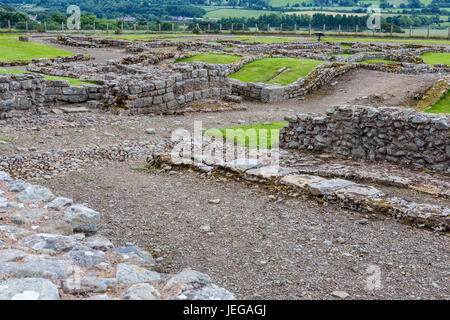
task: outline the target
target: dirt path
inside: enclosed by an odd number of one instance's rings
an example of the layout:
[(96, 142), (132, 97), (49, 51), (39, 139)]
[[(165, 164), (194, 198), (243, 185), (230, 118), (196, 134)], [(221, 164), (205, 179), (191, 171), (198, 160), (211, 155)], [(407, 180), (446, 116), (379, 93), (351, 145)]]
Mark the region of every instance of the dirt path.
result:
[[(363, 215), (331, 206), (322, 206), (308, 200), (296, 199), (280, 199), (274, 203), (268, 191), (239, 182), (206, 179), (193, 172), (170, 173), (160, 172), (147, 173), (131, 171), (132, 164), (125, 163), (102, 169), (88, 170), (43, 182), (63, 196), (86, 203), (103, 213), (103, 226), (100, 232), (121, 244), (131, 242), (151, 250), (161, 250), (164, 259), (160, 266), (166, 272), (175, 272), (185, 267), (191, 267), (208, 273), (215, 282), (236, 294), (238, 298), (291, 299), (328, 299), (335, 290), (345, 291), (354, 299), (416, 299), (448, 299), (447, 264), (449, 256), (448, 239), (423, 230), (414, 229), (391, 220), (361, 220)], [(380, 268), (382, 290), (366, 290), (367, 268), (372, 265)], [(213, 199), (221, 199), (219, 204), (208, 203)], [(210, 232), (202, 231), (202, 226), (209, 226)]]

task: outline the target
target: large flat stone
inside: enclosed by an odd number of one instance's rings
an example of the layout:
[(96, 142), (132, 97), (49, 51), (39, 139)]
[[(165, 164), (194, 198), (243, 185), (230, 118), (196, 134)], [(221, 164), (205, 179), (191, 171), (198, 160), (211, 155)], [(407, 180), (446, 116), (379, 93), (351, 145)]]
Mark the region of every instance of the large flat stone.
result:
[(107, 291), (108, 287), (112, 286), (117, 283), (116, 279), (108, 278), (85, 277), (83, 278), (75, 278), (65, 279), (61, 281), (61, 287), (64, 293), (74, 294), (95, 293), (103, 293)]
[(343, 188), (336, 191), (335, 193), (338, 198), (343, 200), (346, 199), (355, 201), (360, 200), (369, 199), (367, 198), (374, 199), (379, 199), (385, 196), (382, 191), (371, 186), (367, 186), (356, 184)]
[(72, 227), (74, 231), (81, 232), (95, 232), (99, 229), (100, 223), (100, 215), (98, 212), (79, 204), (75, 204), (66, 209), (61, 219), (69, 223)]
[(8, 238), (15, 241), (16, 240), (22, 237), (25, 237), (35, 233), (29, 230), (13, 226), (7, 225), (0, 225), (0, 232), (5, 234)]
[(309, 183), (308, 182), (307, 187), (308, 191), (314, 195), (332, 195), (338, 190), (351, 185), (354, 185), (355, 183), (347, 180), (339, 179), (328, 179), (330, 180), (325, 180), (317, 182)]
[(308, 175), (287, 175), (281, 179), (281, 182), (287, 185), (289, 185), (301, 188), (301, 189), (305, 189), (308, 184), (322, 181), (327, 179), (318, 176)]
[(67, 261), (48, 258), (46, 259), (40, 259), (36, 261), (23, 263), (19, 263), (7, 262), (0, 263), (0, 275), (12, 275), (17, 278), (33, 278), (58, 279), (62, 279), (66, 278), (71, 275), (73, 269)]
[(8, 215), (11, 219), (17, 220), (26, 223), (30, 223), (34, 222), (38, 220), (44, 215), (48, 213), (47, 210), (43, 209), (35, 208), (37, 209), (22, 209), (12, 212)]
[(123, 295), (123, 298), (127, 300), (159, 300), (160, 294), (158, 290), (152, 286), (146, 283), (140, 283), (134, 285), (127, 289)]
[(11, 279), (0, 281), (0, 300), (59, 300), (60, 298), (57, 287), (52, 283), (48, 280), (39, 278), (28, 278), (24, 279)]
[(60, 107), (59, 109), (63, 111), (65, 113), (75, 113), (86, 112), (90, 112), (90, 109), (83, 107)]
[(28, 236), (20, 240), (19, 243), (35, 250), (42, 250), (56, 253), (65, 252), (70, 250), (78, 244), (78, 243), (73, 237), (50, 234), (39, 233)]
[(122, 263), (117, 265), (116, 277), (118, 282), (123, 283), (135, 283), (152, 282), (161, 280), (161, 276), (159, 273), (145, 269), (136, 265), (132, 265)]
[(28, 185), (24, 190), (19, 192), (17, 196), (17, 201), (22, 202), (29, 202), (27, 201), (35, 202), (39, 202), (43, 201), (45, 202), (50, 201), (55, 198), (54, 197), (53, 193), (47, 188), (37, 185)]
[(235, 298), (230, 292), (223, 288), (221, 288), (213, 284), (207, 284), (209, 285), (192, 288), (185, 289), (180, 293), (173, 297), (169, 300), (234, 300)]
[(141, 266), (147, 268), (154, 266), (156, 263), (151, 254), (146, 251), (139, 248), (135, 246), (127, 246), (123, 247), (114, 249), (114, 253), (116, 254), (118, 261), (122, 263), (133, 264)]
[(71, 259), (73, 263), (77, 265), (82, 267), (91, 268), (101, 263), (108, 263), (105, 257), (105, 253), (99, 250), (95, 250), (81, 245), (78, 245), (64, 255), (66, 258)]
[(223, 166), (233, 170), (237, 170), (244, 171), (255, 168), (258, 168), (262, 166), (262, 165), (261, 161), (257, 159), (241, 158), (240, 159), (232, 160), (234, 161), (224, 163)]

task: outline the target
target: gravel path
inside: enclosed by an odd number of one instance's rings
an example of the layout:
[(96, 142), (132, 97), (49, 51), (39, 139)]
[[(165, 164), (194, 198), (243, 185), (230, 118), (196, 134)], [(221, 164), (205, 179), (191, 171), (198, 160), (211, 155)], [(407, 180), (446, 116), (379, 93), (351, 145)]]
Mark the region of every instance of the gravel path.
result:
[[(157, 172), (146, 173), (130, 170), (135, 164), (124, 163), (101, 169), (89, 170), (46, 181), (45, 185), (78, 202), (85, 202), (103, 214), (103, 226), (100, 232), (121, 244), (132, 242), (142, 247), (163, 252), (162, 272), (176, 272), (187, 266), (209, 274), (215, 282), (236, 294), (238, 298), (291, 299), (333, 299), (332, 291), (345, 291), (353, 299), (450, 299), (448, 276), (449, 247), (448, 237), (412, 228), (389, 219), (383, 220), (364, 219), (363, 215), (331, 206), (322, 206), (309, 200), (293, 198), (273, 201), (270, 192), (260, 187), (231, 181), (205, 179), (192, 172), (171, 173)], [(382, 289), (367, 290), (368, 266), (380, 267)], [(209, 202), (214, 199), (221, 199), (218, 205)]]

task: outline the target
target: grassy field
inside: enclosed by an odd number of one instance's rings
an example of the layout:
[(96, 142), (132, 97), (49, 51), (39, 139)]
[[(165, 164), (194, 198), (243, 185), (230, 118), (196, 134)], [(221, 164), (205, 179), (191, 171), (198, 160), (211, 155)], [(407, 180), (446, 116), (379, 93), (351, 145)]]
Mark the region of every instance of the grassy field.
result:
[(428, 113), (443, 113), (450, 114), (450, 91), (446, 93), (446, 94), (441, 100), (428, 109), (427, 109), (423, 112)]
[(366, 13), (359, 13), (345, 12), (327, 11), (316, 11), (309, 10), (305, 11), (301, 11), (289, 12), (284, 12), (287, 14), (293, 14), (300, 15), (302, 14), (311, 15), (311, 16), (317, 13), (325, 14), (334, 16), (339, 14), (340, 15), (346, 14), (347, 15), (365, 16), (368, 14)]
[(259, 42), (264, 43), (270, 43), (285, 42), (289, 42), (296, 41), (299, 39), (293, 38), (278, 38), (258, 37), (254, 37), (238, 36), (240, 37), (235, 37), (234, 40), (238, 40), (247, 42), (251, 43), (255, 43)]
[[(54, 76), (50, 76), (46, 75), (45, 77), (44, 75), (44, 79), (49, 80), (68, 80), (71, 86), (78, 86), (84, 84), (89, 84), (89, 82), (82, 81), (78, 79), (63, 77)], [(0, 69), (0, 74), (5, 74), (9, 73), (14, 74), (22, 74), (26, 72), (21, 70), (5, 69)]]
[(234, 55), (220, 54), (206, 53), (202, 53), (197, 55), (184, 59), (176, 61), (179, 62), (204, 62), (214, 64), (229, 64), (241, 59), (241, 56)]
[(296, 4), (302, 5), (302, 3), (310, 4), (314, 4), (314, 1), (312, 0), (269, 0), (269, 5), (273, 7), (285, 7), (288, 3), (291, 7), (292, 6)]
[(359, 61), (362, 63), (395, 63), (398, 61), (394, 61), (383, 59), (371, 59), (367, 60)]
[(432, 66), (435, 64), (445, 64), (450, 65), (450, 53), (426, 53), (422, 55), (421, 56), (426, 63), (432, 65)]
[(338, 42), (385, 42), (383, 43), (389, 42), (412, 43), (421, 43), (428, 44), (426, 43), (443, 44), (450, 45), (450, 41), (446, 40), (432, 40), (410, 39), (401, 39), (379, 38), (369, 38), (371, 37), (363, 38), (365, 37), (347, 38), (344, 37), (340, 38), (336, 38), (326, 37), (328, 38), (323, 38), (322, 37), (323, 41)]
[(213, 19), (217, 19), (231, 17), (238, 18), (247, 17), (245, 18), (257, 17), (264, 14), (278, 13), (280, 12), (265, 10), (257, 10), (239, 9), (235, 9), (229, 8), (231, 9), (221, 9), (208, 11), (203, 17), (206, 18)]
[(353, 55), (354, 54), (349, 54), (343, 53), (341, 54), (334, 54), (330, 55), (330, 57), (333, 56), (342, 56), (344, 58), (348, 57)]
[(0, 62), (11, 61), (30, 61), (31, 59), (42, 58), (51, 58), (61, 56), (73, 55), (72, 52), (48, 46), (34, 42), (23, 42), (14, 37), (0, 35)]
[[(227, 129), (238, 130), (233, 132), (230, 138), (234, 138), (234, 143), (243, 146), (254, 148), (267, 147), (269, 150), (273, 145), (279, 141), (279, 130), (288, 124), (288, 122), (272, 122), (270, 123), (262, 123), (252, 124), (241, 126), (233, 126), (219, 129), (223, 137), (226, 137), (227, 133)], [(261, 141), (260, 136), (262, 137), (266, 136), (266, 140), (267, 142), (266, 146), (261, 145)], [(250, 145), (250, 137), (255, 137), (256, 134), (256, 145)], [(214, 135), (213, 131), (208, 132), (208, 130), (204, 130), (204, 135)], [(272, 140), (272, 134), (274, 134), (274, 140)]]
[[(261, 82), (270, 84), (277, 83), (282, 85), (286, 85), (294, 82), (310, 73), (313, 69), (323, 62), (320, 61), (304, 59), (284, 58), (266, 58), (254, 61), (246, 65), (238, 71), (229, 77), (240, 80), (244, 82)], [(277, 72), (282, 68), (289, 68), (277, 76), (276, 77)]]

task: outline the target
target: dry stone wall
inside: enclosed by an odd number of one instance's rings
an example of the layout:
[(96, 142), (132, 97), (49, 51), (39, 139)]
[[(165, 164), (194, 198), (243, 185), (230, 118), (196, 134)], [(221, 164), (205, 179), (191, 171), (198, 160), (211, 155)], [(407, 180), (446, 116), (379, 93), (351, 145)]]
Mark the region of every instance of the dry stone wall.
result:
[(445, 115), (425, 114), (413, 110), (390, 107), (377, 108), (366, 106), (340, 106), (328, 111), (325, 116), (314, 114), (300, 114), (294, 117), (286, 117), (290, 125), (280, 130), (280, 146), (286, 148), (295, 148), (306, 151), (326, 153), (345, 157), (360, 158), (368, 160), (385, 160), (397, 163), (402, 163), (419, 167), (426, 167), (442, 171), (450, 172), (450, 117)]

